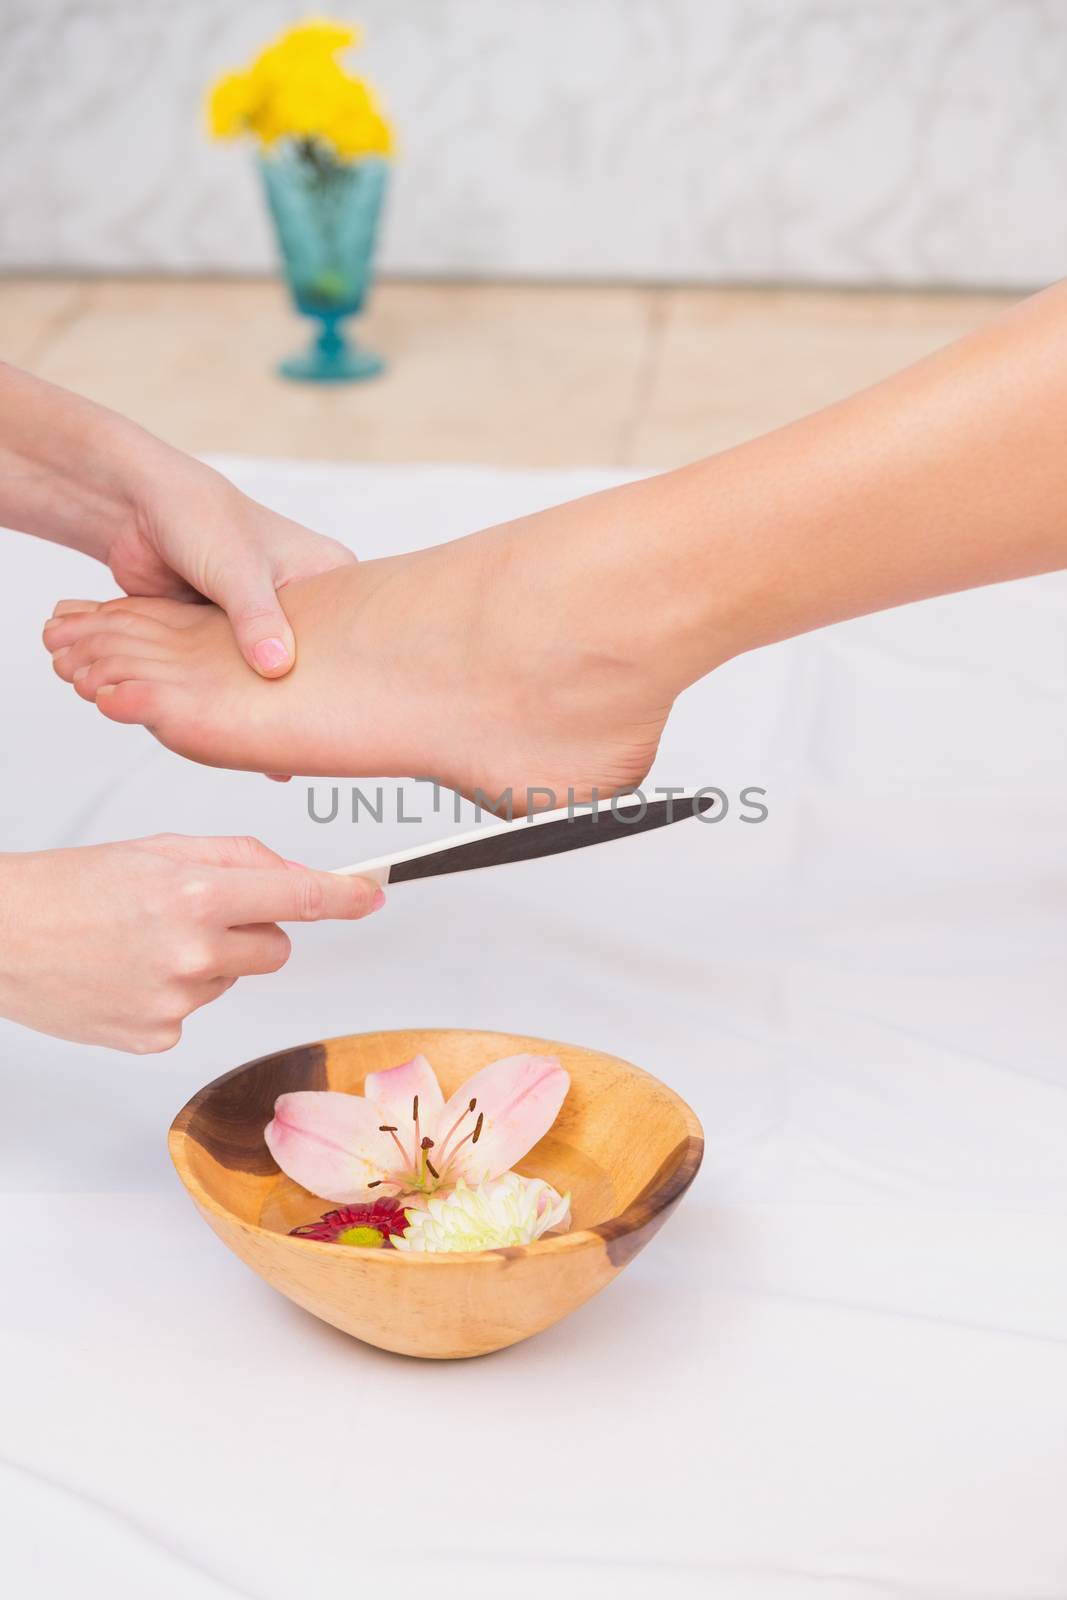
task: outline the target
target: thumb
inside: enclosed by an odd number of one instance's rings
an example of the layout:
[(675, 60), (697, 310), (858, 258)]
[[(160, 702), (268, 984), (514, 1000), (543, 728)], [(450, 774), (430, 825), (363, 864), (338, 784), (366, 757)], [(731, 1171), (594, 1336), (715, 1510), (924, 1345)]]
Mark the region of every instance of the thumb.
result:
[(224, 584), (220, 582), (217, 592), (210, 596), (227, 614), (237, 643), (248, 664), (260, 675), (267, 678), (277, 678), (289, 672), (294, 664), (296, 651), (294, 635), (279, 601), (269, 569), (258, 567), (254, 556), (249, 555), (247, 567)]

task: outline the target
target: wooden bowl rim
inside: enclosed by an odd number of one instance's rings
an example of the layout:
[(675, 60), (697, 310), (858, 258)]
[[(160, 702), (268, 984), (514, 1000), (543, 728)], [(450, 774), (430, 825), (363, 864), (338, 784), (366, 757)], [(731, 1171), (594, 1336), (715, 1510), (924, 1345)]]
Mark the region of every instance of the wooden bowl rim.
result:
[[(219, 1203), (192, 1171), (185, 1153), (187, 1128), (200, 1102), (227, 1080), (292, 1050), (346, 1043), (365, 1038), (406, 1037), (416, 1033), (466, 1035), (512, 1040), (519, 1039), (548, 1049), (557, 1048), (614, 1062), (653, 1082), (670, 1097), (681, 1114), (686, 1130), (686, 1150), (672, 1170), (663, 1177), (660, 1169), (623, 1211), (596, 1226), (536, 1240), (529, 1244), (466, 1252), (411, 1252), (345, 1245), (344, 1253), (365, 1261), (386, 1262), (442, 1269), (489, 1263), (530, 1255), (551, 1256), (612, 1242), (642, 1229), (686, 1192), (700, 1167), (704, 1151), (703, 1127), (686, 1100), (652, 1073), (622, 1058), (588, 1047), (497, 1030), (429, 1027), (379, 1030), (335, 1036), (266, 1053), (225, 1072), (198, 1090), (175, 1116), (168, 1134), (168, 1149), (179, 1177), (198, 1204), (223, 1220), (270, 1240), (290, 1240), (292, 1236), (249, 1222)], [(294, 1242), (335, 1258), (338, 1246), (331, 1242), (300, 1238)]]

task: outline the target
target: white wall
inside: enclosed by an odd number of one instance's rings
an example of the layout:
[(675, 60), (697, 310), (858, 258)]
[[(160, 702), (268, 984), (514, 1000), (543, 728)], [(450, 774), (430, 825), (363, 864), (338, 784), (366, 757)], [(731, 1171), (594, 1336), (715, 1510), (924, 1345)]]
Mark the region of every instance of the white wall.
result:
[(200, 92), (218, 70), (241, 63), (274, 29), (319, 8), (363, 21), (369, 40), (363, 59), (400, 127), (401, 143), (384, 265), (403, 273), (1030, 285), (1067, 271), (1067, 4), (1062, 0), (356, 0), (337, 6), (273, 0), (0, 0), (0, 267), (258, 271), (270, 262), (270, 246), (247, 151), (209, 145), (200, 128)]

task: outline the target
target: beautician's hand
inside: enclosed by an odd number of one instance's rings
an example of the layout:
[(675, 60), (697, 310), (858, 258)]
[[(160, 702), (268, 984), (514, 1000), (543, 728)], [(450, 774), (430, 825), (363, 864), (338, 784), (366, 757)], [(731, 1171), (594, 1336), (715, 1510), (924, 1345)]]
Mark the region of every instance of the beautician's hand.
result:
[(227, 991), (242, 976), (276, 972), (287, 962), (291, 943), (277, 922), (361, 918), (383, 903), (382, 892), (368, 879), (341, 877), (289, 864), (253, 838), (208, 839), (163, 835), (143, 840), (22, 855), (0, 855), (0, 1015), (56, 1037), (143, 1054), (167, 1050), (179, 1041), (185, 1017)]
[[(129, 594), (188, 599), (200, 596), (215, 602), (226, 613), (244, 659), (263, 677), (281, 677), (295, 661), (294, 635), (276, 594), (286, 584), (354, 563), (348, 549), (250, 500), (220, 474), (158, 440), (133, 423), (89, 401), (0, 363), (0, 526), (10, 526), (83, 551), (108, 565), (120, 586)], [(76, 602), (76, 609), (91, 609), (91, 602)]]
[(295, 639), (276, 592), (288, 583), (355, 563), (355, 557), (343, 546), (300, 525), (248, 498), (225, 478), (188, 457), (168, 451), (169, 460), (153, 469), (142, 483), (136, 516), (120, 526), (104, 557), (119, 585), (130, 595), (165, 597), (199, 595), (214, 601), (226, 613), (238, 645), (247, 662), (263, 677), (277, 677), (289, 672), (295, 660)]

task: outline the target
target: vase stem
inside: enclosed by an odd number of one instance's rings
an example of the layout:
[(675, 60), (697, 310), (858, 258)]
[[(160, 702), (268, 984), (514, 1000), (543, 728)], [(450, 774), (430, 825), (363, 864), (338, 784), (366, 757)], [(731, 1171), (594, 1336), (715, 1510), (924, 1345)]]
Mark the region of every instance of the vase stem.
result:
[(322, 328), (317, 341), (317, 347), (322, 356), (328, 359), (336, 359), (347, 348), (347, 341), (339, 328), (338, 319), (331, 317), (323, 317), (322, 322)]

